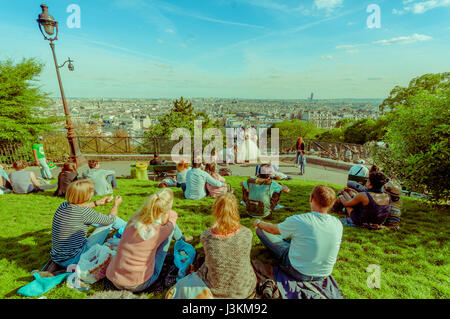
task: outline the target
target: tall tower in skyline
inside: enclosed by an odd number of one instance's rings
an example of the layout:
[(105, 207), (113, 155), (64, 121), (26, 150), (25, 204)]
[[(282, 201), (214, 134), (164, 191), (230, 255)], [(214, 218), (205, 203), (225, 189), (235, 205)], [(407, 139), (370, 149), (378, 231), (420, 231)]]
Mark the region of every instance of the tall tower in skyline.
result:
[(314, 97), (314, 93), (312, 91), (310, 99), (312, 101)]

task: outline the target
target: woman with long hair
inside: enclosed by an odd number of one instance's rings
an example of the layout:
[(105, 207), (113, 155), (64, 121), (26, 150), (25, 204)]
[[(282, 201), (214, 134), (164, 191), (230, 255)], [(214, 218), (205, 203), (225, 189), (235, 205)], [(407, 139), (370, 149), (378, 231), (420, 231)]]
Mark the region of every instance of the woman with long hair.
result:
[(57, 196), (64, 197), (66, 193), (67, 189), (71, 183), (77, 180), (78, 176), (76, 163), (70, 162), (66, 162), (63, 166), (62, 171), (59, 173), (58, 178), (58, 187), (53, 196)]
[(299, 137), (296, 144), (297, 155), (296, 156), (296, 164), (300, 169), (300, 175), (302, 175), (305, 173), (306, 157), (305, 158), (306, 153), (305, 149), (306, 149), (304, 141), (302, 137)]
[(215, 298), (231, 298), (236, 299), (249, 298), (253, 298), (256, 289), (257, 279), (251, 264), (250, 253), (252, 246), (252, 232), (247, 228), (240, 224), (240, 218), (237, 201), (234, 195), (229, 192), (218, 197), (213, 206), (212, 215), (214, 219), (213, 226), (202, 233), (201, 240), (205, 253), (205, 263), (198, 269), (197, 274), (209, 288)]
[(132, 216), (123, 233), (117, 252), (108, 267), (106, 275), (109, 280), (119, 289), (123, 289), (135, 292), (143, 291), (156, 281), (162, 268), (172, 237), (176, 240), (184, 239), (183, 235), (176, 223), (178, 215), (172, 208), (174, 196), (173, 191), (169, 188), (165, 188), (160, 191), (148, 197), (142, 207)]
[[(206, 188), (210, 197), (218, 197), (218, 196), (227, 192), (227, 186), (217, 187), (212, 185), (208, 183), (206, 183)], [(214, 179), (219, 181), (225, 184), (226, 181), (225, 178), (216, 172), (216, 165), (213, 163), (207, 163), (205, 166), (205, 171), (211, 175)]]

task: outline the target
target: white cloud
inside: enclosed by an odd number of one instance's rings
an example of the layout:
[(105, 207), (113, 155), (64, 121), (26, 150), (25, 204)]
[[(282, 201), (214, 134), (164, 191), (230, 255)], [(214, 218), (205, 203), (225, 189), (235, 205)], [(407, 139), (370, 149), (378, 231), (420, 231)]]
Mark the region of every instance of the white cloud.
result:
[(414, 14), (422, 14), (430, 10), (441, 7), (446, 7), (450, 6), (450, 0), (430, 0), (426, 1), (414, 2), (416, 0), (406, 0), (404, 1), (403, 2), (404, 8), (401, 10), (393, 9), (392, 13), (395, 14), (401, 15), (407, 12), (411, 12)]
[(323, 55), (325, 56), (321, 56), (320, 59), (323, 60), (332, 60), (334, 57), (331, 55)]
[(354, 48), (361, 45), (357, 44), (351, 44), (349, 45), (340, 45), (336, 46), (336, 49), (349, 49)]
[(355, 54), (358, 54), (359, 52), (359, 50), (357, 49), (353, 49), (351, 50), (347, 50), (346, 53), (349, 54), (353, 54), (351, 55)]
[(411, 44), (411, 43), (427, 41), (432, 40), (432, 37), (425, 35), (415, 34), (411, 36), (405, 36), (394, 38), (387, 40), (383, 40), (373, 42), (376, 44), (386, 45), (399, 44)]
[(169, 28), (170, 29), (166, 29), (166, 32), (172, 34), (176, 33), (175, 32), (174, 30)]
[(343, 0), (314, 0), (314, 6), (318, 8), (317, 9), (321, 10), (323, 9), (327, 11), (327, 12), (331, 12), (338, 7), (341, 7), (343, 4)]

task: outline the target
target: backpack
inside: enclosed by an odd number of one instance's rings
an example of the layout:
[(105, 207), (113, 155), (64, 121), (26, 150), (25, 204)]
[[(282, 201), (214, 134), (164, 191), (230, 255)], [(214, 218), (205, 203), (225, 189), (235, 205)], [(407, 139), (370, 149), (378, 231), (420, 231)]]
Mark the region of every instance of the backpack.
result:
[(244, 197), (244, 201), (246, 204), (247, 214), (252, 217), (268, 217), (271, 213), (271, 190), (270, 192), (272, 181), (270, 180), (266, 180), (262, 183), (256, 184), (256, 179), (247, 179), (248, 190), (248, 194)]

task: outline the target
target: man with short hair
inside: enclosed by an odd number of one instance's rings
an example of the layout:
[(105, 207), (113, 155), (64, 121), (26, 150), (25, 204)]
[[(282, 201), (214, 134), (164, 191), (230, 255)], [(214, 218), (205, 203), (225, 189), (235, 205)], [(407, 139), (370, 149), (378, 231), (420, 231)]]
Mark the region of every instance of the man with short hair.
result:
[(158, 153), (154, 153), (154, 158), (151, 160), (149, 164), (152, 165), (163, 165), (165, 164), (165, 160), (161, 160)]
[(83, 177), (92, 180), (94, 183), (94, 195), (101, 195), (112, 194), (114, 189), (118, 189), (117, 182), (115, 176), (115, 171), (109, 170), (100, 169), (100, 163), (96, 160), (88, 160), (89, 169), (83, 173)]
[(256, 233), (264, 245), (275, 254), (280, 263), (280, 268), (285, 273), (298, 281), (314, 281), (323, 279), (331, 274), (338, 254), (342, 237), (343, 229), (342, 223), (335, 217), (328, 214), (329, 209), (333, 204), (336, 198), (334, 190), (327, 186), (321, 185), (315, 187), (310, 196), (310, 201), (311, 213), (300, 214), (289, 217), (283, 222), (277, 225), (261, 221), (259, 219), (254, 222), (254, 227), (257, 228)]
[(205, 188), (207, 183), (212, 186), (221, 187), (227, 185), (213, 178), (210, 174), (205, 171), (201, 169), (202, 164), (201, 161), (201, 156), (198, 160), (193, 162), (193, 168), (186, 173), (186, 188), (183, 190), (186, 198), (193, 200), (200, 200), (207, 196)]
[(33, 153), (36, 165), (36, 166), (40, 166), (42, 177), (44, 179), (54, 179), (52, 175), (45, 156), (43, 142), (43, 137), (39, 136), (37, 142), (32, 145)]

